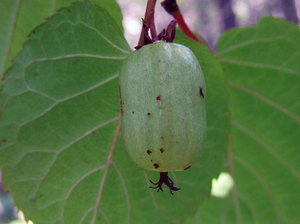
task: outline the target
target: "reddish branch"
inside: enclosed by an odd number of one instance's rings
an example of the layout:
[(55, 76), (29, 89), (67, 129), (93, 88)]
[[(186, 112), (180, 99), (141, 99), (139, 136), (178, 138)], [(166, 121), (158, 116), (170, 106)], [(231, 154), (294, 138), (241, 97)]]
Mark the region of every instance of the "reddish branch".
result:
[[(156, 0), (148, 0), (145, 15), (143, 20), (143, 24), (138, 45), (134, 48), (138, 49), (145, 45), (152, 43), (158, 40), (165, 40), (169, 42), (173, 41), (175, 35), (175, 31), (176, 23), (177, 22), (180, 28), (186, 36), (195, 41), (201, 44), (202, 42), (198, 37), (193, 34), (185, 22), (183, 17), (175, 0), (164, 0), (161, 4), (168, 13), (174, 17), (176, 21), (171, 21), (167, 29), (165, 29), (157, 36), (154, 20), (154, 14), (155, 10)], [(149, 33), (150, 30), (150, 35)]]
[[(137, 47), (136, 45), (136, 49), (137, 49), (149, 43), (149, 39), (154, 39), (157, 37), (156, 30), (154, 22), (154, 14), (155, 10), (156, 0), (148, 0), (145, 15), (143, 21), (143, 26), (141, 32), (139, 41)], [(151, 36), (152, 38), (149, 37), (148, 31), (150, 28)]]
[(164, 0), (161, 4), (167, 12), (173, 16), (176, 20), (180, 28), (184, 33), (185, 35), (191, 39), (200, 43), (201, 45), (202, 41), (193, 34), (185, 22), (183, 17), (176, 2), (176, 0)]

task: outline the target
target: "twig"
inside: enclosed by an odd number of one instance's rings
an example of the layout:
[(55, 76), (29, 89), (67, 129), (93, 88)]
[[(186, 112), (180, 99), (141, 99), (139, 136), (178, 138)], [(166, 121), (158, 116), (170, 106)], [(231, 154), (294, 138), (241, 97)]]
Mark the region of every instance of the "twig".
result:
[(140, 38), (138, 44), (136, 48), (139, 48), (147, 44), (146, 32), (147, 32), (150, 27), (150, 30), (152, 39), (155, 39), (157, 35), (155, 26), (154, 21), (154, 14), (155, 10), (156, 0), (148, 0), (145, 15), (143, 21), (143, 26), (141, 31)]
[(184, 33), (185, 35), (191, 39), (200, 43), (201, 45), (202, 43), (202, 42), (198, 37), (193, 34), (185, 22), (183, 17), (176, 2), (176, 0), (164, 0), (161, 4), (165, 10), (175, 18), (180, 28)]

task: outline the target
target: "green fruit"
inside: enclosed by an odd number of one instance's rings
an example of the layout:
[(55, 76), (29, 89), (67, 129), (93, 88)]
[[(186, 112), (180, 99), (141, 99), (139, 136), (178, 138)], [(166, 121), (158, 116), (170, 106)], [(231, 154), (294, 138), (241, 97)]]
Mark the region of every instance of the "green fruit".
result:
[(161, 172), (180, 171), (187, 169), (198, 160), (201, 154), (206, 134), (205, 87), (204, 77), (198, 61), (190, 49), (182, 45), (160, 41), (145, 46), (131, 54), (124, 62), (121, 69), (120, 78), (121, 111), (122, 115), (122, 133), (128, 153), (135, 163), (142, 168)]

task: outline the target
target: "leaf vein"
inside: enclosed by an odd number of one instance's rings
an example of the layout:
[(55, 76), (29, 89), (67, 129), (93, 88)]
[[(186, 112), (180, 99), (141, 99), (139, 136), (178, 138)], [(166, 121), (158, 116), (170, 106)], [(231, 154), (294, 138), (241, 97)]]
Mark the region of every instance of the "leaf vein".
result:
[[(110, 150), (105, 164), (105, 169), (101, 179), (98, 191), (98, 194), (95, 203), (93, 215), (91, 223), (94, 224), (96, 220), (97, 214), (100, 204), (102, 193), (104, 188), (105, 180), (106, 182), (106, 177), (108, 172), (109, 166), (111, 162), (115, 147), (120, 133), (121, 127), (121, 116), (119, 115), (117, 119), (118, 119), (118, 125), (116, 129), (114, 138), (113, 138)], [(116, 120), (115, 118), (114, 120)]]
[(116, 163), (112, 160), (112, 164), (118, 175), (122, 183), (124, 189), (125, 199), (126, 197), (127, 209), (127, 220), (126, 218), (127, 224), (131, 223), (130, 222), (131, 205), (130, 202), (129, 195), (125, 180), (122, 174), (120, 169), (118, 167)]
[[(229, 134), (226, 136), (228, 137), (227, 154), (229, 167), (229, 171), (234, 180), (236, 180), (235, 175), (234, 158), (232, 144), (232, 136), (233, 135)], [(238, 192), (236, 184), (235, 185), (234, 183), (232, 191), (233, 190), (232, 196), (234, 207), (236, 214), (236, 218), (237, 224), (241, 224), (241, 214), (240, 207), (238, 199)]]
[(300, 123), (300, 117), (295, 114), (294, 114), (285, 108), (268, 98), (253, 90), (239, 84), (231, 81), (228, 81), (228, 85), (232, 87), (236, 88), (244, 92), (249, 94), (273, 107), (278, 110), (280, 111), (297, 122), (299, 125)]
[(128, 51), (118, 46), (111, 41), (108, 39), (110, 38), (108, 38), (98, 30), (97, 29), (82, 21), (78, 22), (90, 29), (94, 31), (108, 43), (114, 48), (117, 49), (123, 53), (129, 54), (131, 52), (129, 51)]
[(232, 120), (232, 125), (252, 139), (260, 145), (275, 158), (292, 173), (297, 179), (298, 180), (300, 180), (300, 175), (294, 168), (290, 166), (288, 162), (283, 159), (271, 146), (266, 143), (261, 139), (253, 133), (248, 129), (240, 124), (240, 123), (233, 121)]
[(51, 12), (52, 14), (55, 13), (56, 9), (56, 0), (52, 0)]
[(286, 36), (281, 36), (277, 37), (262, 38), (251, 40), (250, 40), (236, 44), (217, 52), (217, 53), (219, 56), (225, 53), (227, 53), (235, 49), (257, 43), (262, 42), (267, 42), (281, 40), (286, 40), (291, 41), (290, 39), (285, 37)]
[(78, 57), (99, 58), (98, 59), (116, 60), (122, 60), (126, 58), (127, 57), (115, 56), (109, 56), (93, 54), (83, 53), (79, 53), (75, 54), (67, 54), (53, 57), (49, 57), (41, 58), (34, 59), (29, 62), (24, 66), (25, 68), (25, 69), (31, 65), (32, 64), (37, 62), (50, 61), (54, 61), (58, 60), (71, 58)]
[(88, 92), (108, 83), (113, 80), (119, 77), (119, 74), (116, 74), (96, 84), (85, 89), (84, 90), (69, 96), (61, 99), (57, 100), (57, 103), (60, 103), (76, 97), (83, 94)]
[(61, 220), (63, 224), (64, 222), (64, 217), (66, 204), (67, 200), (72, 193), (75, 188), (79, 184), (86, 178), (92, 174), (102, 169), (105, 169), (105, 165), (100, 165), (102, 166), (99, 166), (89, 171), (82, 176), (76, 180), (67, 193), (63, 200), (63, 207), (61, 213)]
[(8, 34), (8, 40), (9, 40), (7, 45), (6, 45), (4, 61), (2, 63), (2, 70), (0, 71), (0, 75), (1, 77), (5, 70), (5, 66), (8, 60), (8, 58), (12, 43), (12, 40), (13, 34), (15, 30), (16, 22), (21, 3), (21, 0), (17, 0), (15, 8), (13, 14), (13, 18)]
[(79, 222), (79, 224), (82, 224), (89, 213), (93, 211), (94, 207), (93, 206), (88, 209), (86, 211), (82, 216)]
[(259, 219), (256, 211), (254, 206), (251, 203), (245, 196), (240, 193), (239, 192), (238, 198), (243, 201), (250, 211), (252, 215), (254, 222), (253, 224), (257, 224)]
[(120, 75), (116, 74), (94, 85), (87, 88), (82, 91), (69, 96), (58, 100), (51, 105), (44, 111), (35, 117), (29, 120), (25, 121), (19, 125), (19, 129), (23, 126), (41, 117), (47, 113), (52, 109), (58, 104), (66, 101), (81, 95), (99, 87), (115, 79)]
[(266, 181), (263, 178), (256, 170), (255, 168), (245, 161), (239, 157), (235, 155), (234, 158), (234, 160), (243, 166), (251, 173), (255, 176), (258, 181), (262, 186), (268, 195), (270, 199), (274, 209), (275, 213), (276, 214), (278, 223), (280, 223), (281, 218), (280, 211), (278, 205), (278, 204), (274, 195)]
[(270, 64), (265, 64), (253, 62), (239, 61), (240, 60), (230, 59), (222, 58), (218, 60), (221, 62), (238, 65), (239, 66), (244, 66), (258, 68), (262, 68), (279, 71), (288, 73), (294, 75), (299, 76), (299, 71), (293, 70), (294, 69), (285, 68), (281, 66), (278, 66)]
[(105, 126), (110, 124), (118, 119), (118, 117), (115, 117), (111, 119), (98, 125), (87, 131), (60, 149), (56, 152), (53, 159), (50, 164), (50, 165), (46, 170), (40, 179), (40, 182), (35, 191), (34, 194), (33, 198), (35, 198), (40, 188), (43, 181), (49, 173), (51, 169), (54, 165), (56, 160), (59, 155), (60, 154), (65, 150), (81, 140), (98, 130)]
[(23, 154), (16, 162), (10, 165), (11, 169), (14, 169), (23, 159), (26, 155), (33, 153), (56, 153), (52, 150), (45, 150), (39, 149), (41, 150), (33, 150), (27, 151), (24, 153)]

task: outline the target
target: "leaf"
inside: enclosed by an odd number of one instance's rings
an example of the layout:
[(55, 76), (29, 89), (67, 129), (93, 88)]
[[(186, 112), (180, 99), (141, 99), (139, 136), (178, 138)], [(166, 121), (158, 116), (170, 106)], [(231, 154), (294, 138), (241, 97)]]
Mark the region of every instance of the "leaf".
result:
[(300, 201), (300, 177), (299, 173), (300, 167), (299, 159), (300, 131), (299, 127), (300, 121), (299, 113), (300, 109), (299, 99), (300, 95), (299, 81), (300, 69), (300, 32), (298, 26), (280, 19), (270, 18), (263, 18), (256, 26), (231, 30), (223, 35), (217, 44), (217, 54), (226, 72), (230, 94), (230, 103), (232, 131), (232, 143), (229, 149), (228, 168), (236, 183), (231, 195), (224, 199), (211, 198), (199, 211), (202, 223), (299, 223), (300, 217), (299, 213)]
[[(74, 223), (67, 220), (77, 218), (70, 211), (68, 202), (85, 194), (85, 201), (79, 205), (74, 204), (73, 208), (83, 212), (75, 213), (81, 215), (87, 210), (80, 210), (80, 206), (86, 209), (90, 208), (96, 198), (98, 188), (118, 119), (119, 107), (119, 95), (117, 90), (118, 80), (118, 74), (122, 61), (126, 57), (130, 50), (117, 25), (106, 11), (91, 4), (76, 3), (73, 7), (64, 9), (32, 32), (30, 39), (16, 58), (13, 67), (4, 75), (5, 82), (1, 94), (1, 111), (0, 134), (1, 138), (0, 160), (4, 183), (11, 193), (18, 207), (23, 210), (27, 218), (39, 223), (48, 223), (63, 220), (67, 223)], [(74, 191), (82, 194), (70, 194)]]
[(184, 38), (179, 39), (195, 49), (207, 78), (207, 87), (212, 89), (207, 91), (208, 121), (208, 139), (206, 148), (200, 162), (187, 171), (172, 174), (175, 184), (182, 189), (173, 196), (168, 192), (158, 193), (148, 188), (149, 179), (156, 180), (160, 174), (156, 172), (146, 172), (137, 167), (129, 157), (120, 137), (115, 145), (119, 110), (118, 74), (122, 61), (130, 50), (117, 26), (105, 10), (90, 4), (77, 3), (72, 7), (64, 9), (32, 32), (31, 37), (15, 60), (14, 64), (6, 74), (1, 96), (2, 105), (0, 127), (0, 162), (5, 185), (10, 191), (18, 207), (24, 212), (26, 217), (36, 223), (134, 223), (182, 223), (186, 216), (194, 213), (198, 205), (204, 201), (210, 189), (211, 179), (217, 175), (223, 164), (227, 140), (228, 123), (225, 82), (220, 66), (205, 46), (192, 43)]
[(108, 11), (112, 16), (116, 22), (119, 26), (122, 31), (123, 32), (124, 32), (122, 22), (123, 16), (122, 18), (122, 13), (120, 7), (117, 2), (118, 1), (112, 0), (92, 0), (94, 3), (102, 7)]
[[(39, 24), (52, 15), (56, 10), (68, 6), (75, 0), (46, 1), (36, 0), (25, 1), (19, 0), (0, 0), (0, 42), (2, 46), (6, 46), (0, 50), (0, 76), (1, 78), (5, 70), (12, 64), (11, 61), (18, 51), (21, 50), (23, 44), (28, 38), (29, 32), (35, 28)], [(109, 11), (109, 12), (114, 18), (117, 22), (120, 28), (123, 29), (122, 24), (122, 16), (120, 8), (117, 3), (113, 0), (89, 0), (95, 3)]]
[(3, 74), (6, 67), (5, 65), (8, 64), (8, 59), (9, 49), (11, 42), (14, 24), (15, 19), (17, 14), (18, 2), (17, 0), (2, 0), (4, 1), (0, 1), (0, 41), (2, 48), (1, 46), (0, 53), (0, 77), (2, 77), (2, 73)]

